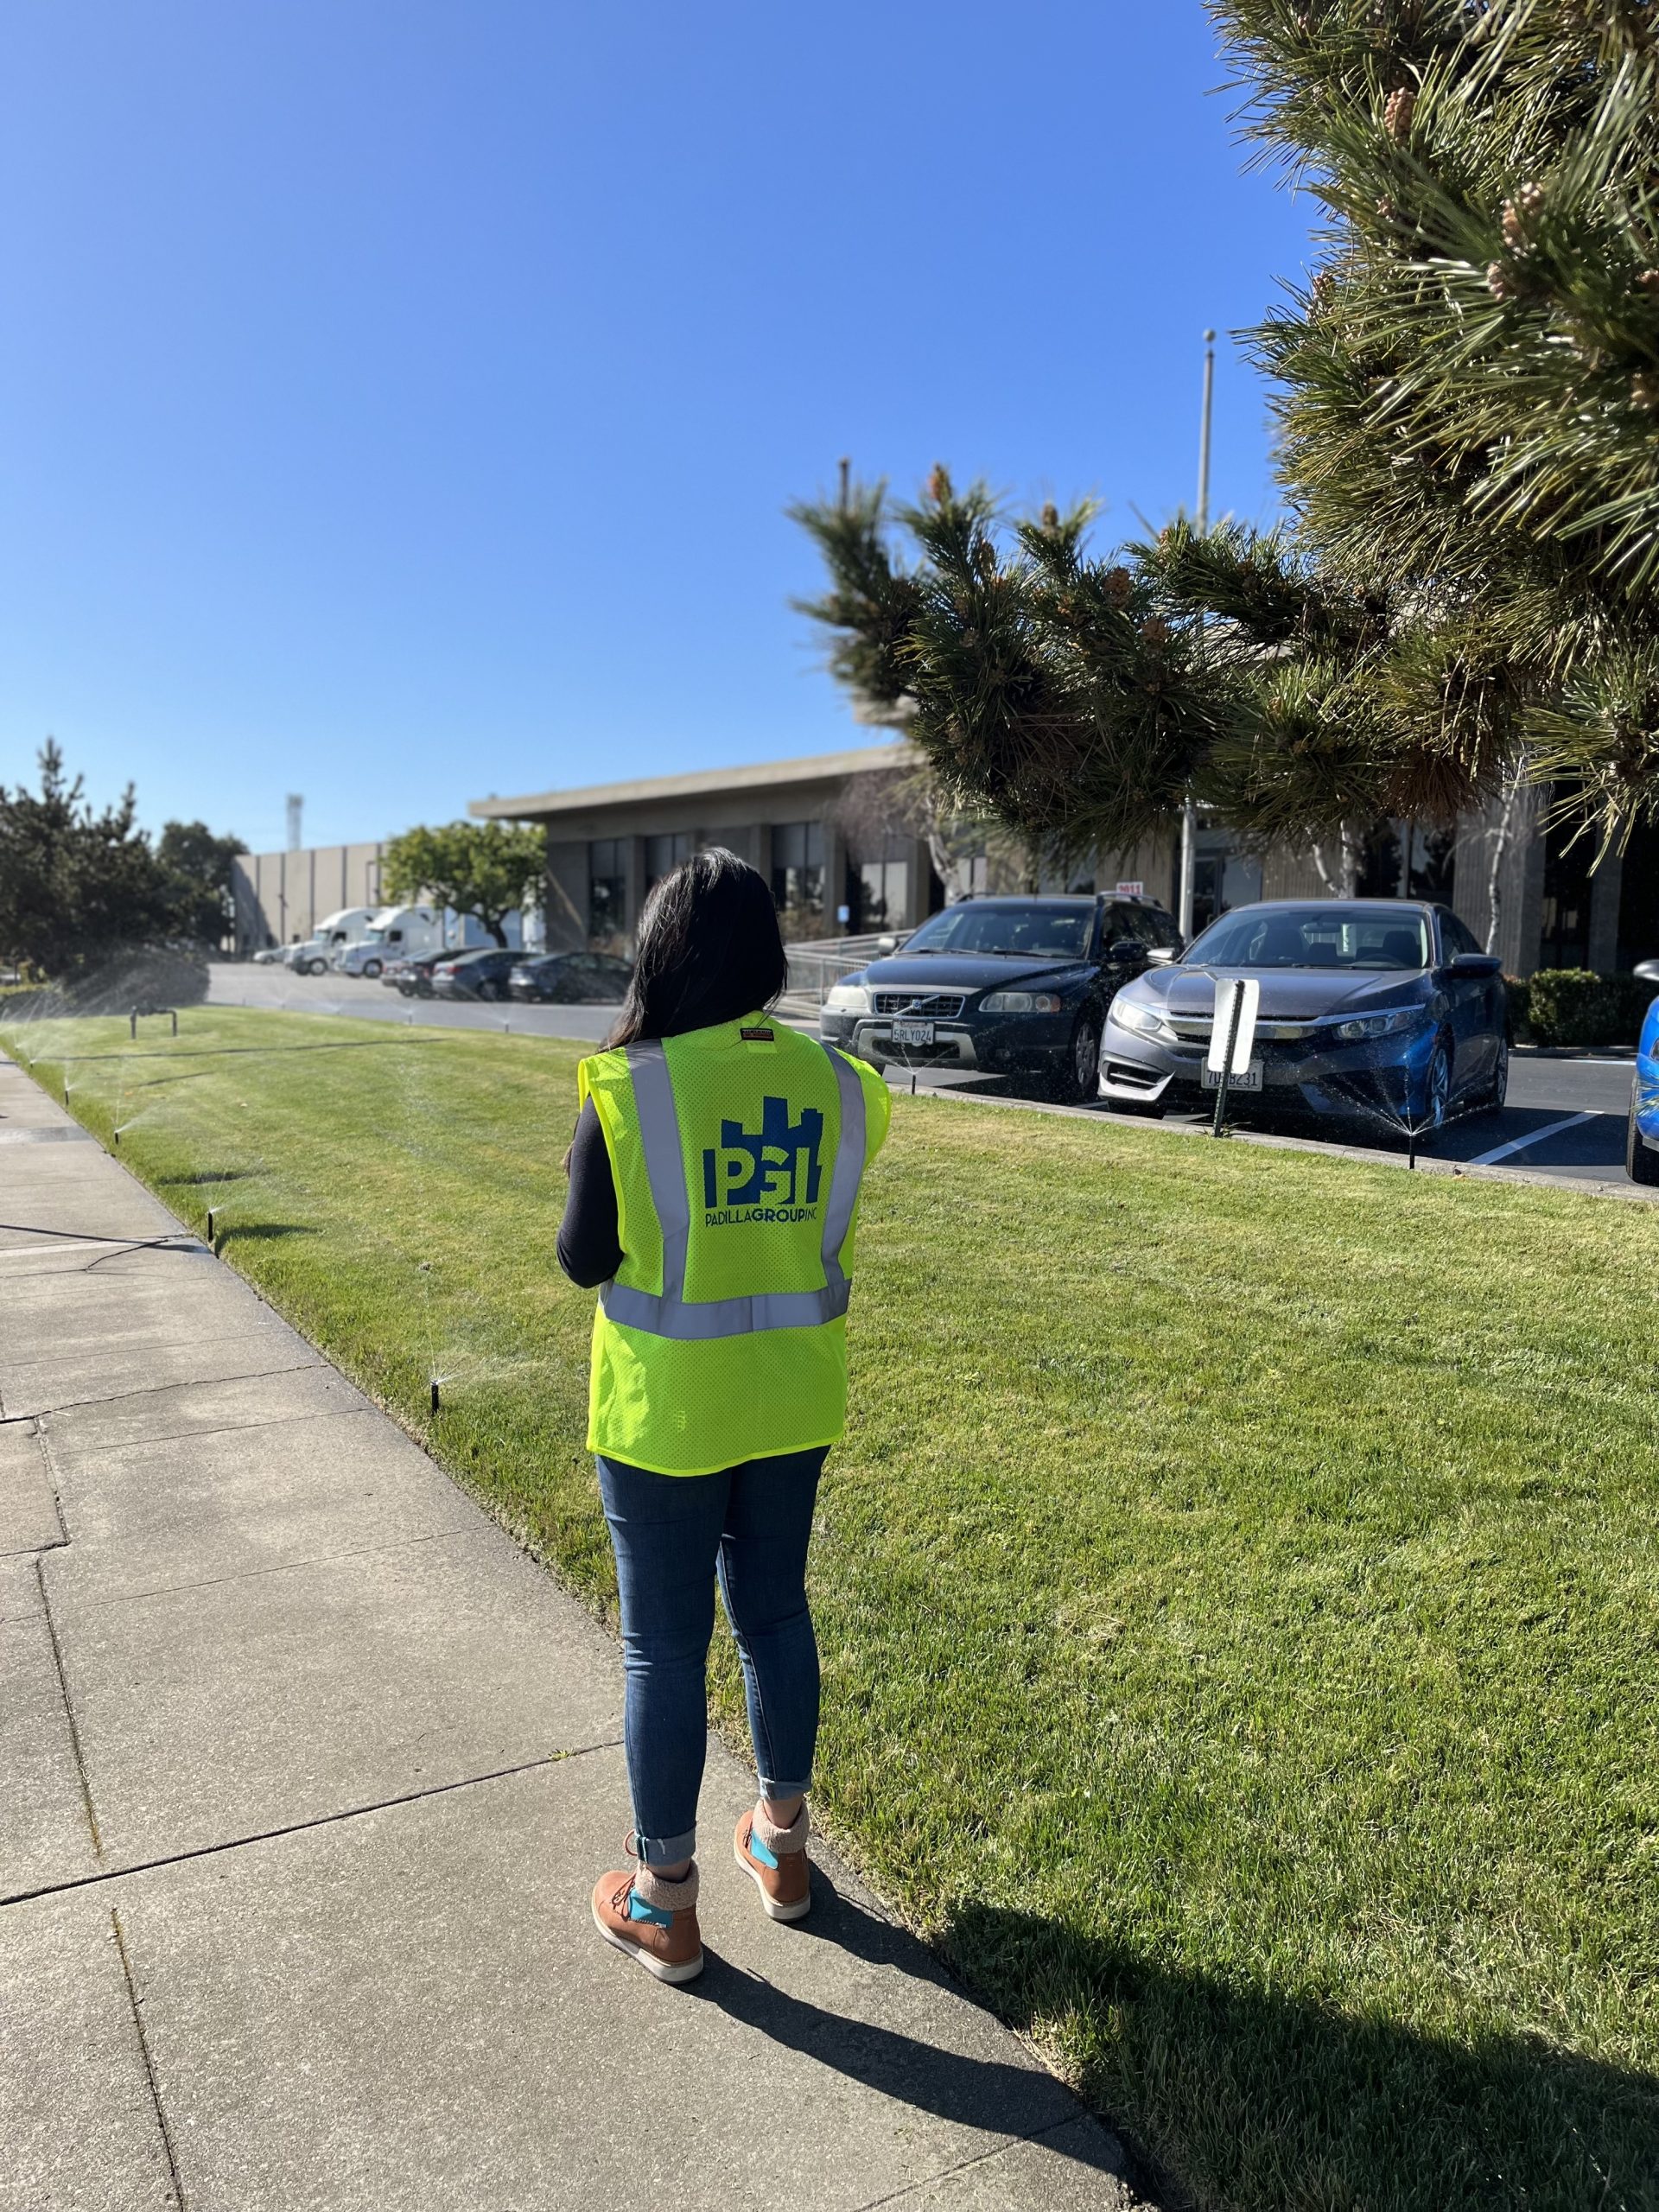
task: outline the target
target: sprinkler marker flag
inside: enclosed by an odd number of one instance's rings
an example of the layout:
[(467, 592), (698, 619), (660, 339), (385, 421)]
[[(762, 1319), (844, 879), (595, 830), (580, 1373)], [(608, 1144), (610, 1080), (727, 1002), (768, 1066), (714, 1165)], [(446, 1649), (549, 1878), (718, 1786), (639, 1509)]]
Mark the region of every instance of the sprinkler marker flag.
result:
[(1217, 978), (1214, 1020), (1207, 1058), (1208, 1069), (1217, 1073), (1244, 1074), (1249, 1065), (1262, 991), (1258, 977)]

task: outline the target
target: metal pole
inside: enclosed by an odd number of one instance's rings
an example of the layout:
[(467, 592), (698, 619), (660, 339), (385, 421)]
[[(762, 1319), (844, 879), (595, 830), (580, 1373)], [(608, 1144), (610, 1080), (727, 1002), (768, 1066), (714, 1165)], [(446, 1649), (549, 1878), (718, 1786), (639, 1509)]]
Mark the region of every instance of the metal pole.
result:
[[(1206, 328), (1201, 419), (1196, 527), (1200, 533), (1208, 531), (1216, 332)], [(1178, 925), (1183, 940), (1189, 943), (1193, 936), (1196, 860), (1197, 810), (1189, 791), (1182, 814)]]

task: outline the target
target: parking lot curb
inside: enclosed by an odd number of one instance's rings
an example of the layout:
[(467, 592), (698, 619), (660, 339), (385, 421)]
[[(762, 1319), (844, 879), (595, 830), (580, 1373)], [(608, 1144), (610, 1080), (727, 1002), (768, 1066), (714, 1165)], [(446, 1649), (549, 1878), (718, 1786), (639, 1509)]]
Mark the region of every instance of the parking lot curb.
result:
[[(1588, 1197), (1648, 1205), (1659, 1200), (1659, 1189), (1623, 1183), (1440, 1159), (1419, 1151), (1414, 1169), (1406, 1155), (1380, 1149), (1234, 1128), (1225, 1141), (1305, 1154), (1455, 1179), (1486, 1181), (1548, 1190), (1562, 1190)], [(952, 1085), (929, 1089), (927, 1096), (1004, 1109), (1041, 1113), (1128, 1129), (1214, 1141), (1208, 1127), (1116, 1115), (1108, 1116), (1094, 1107), (1066, 1105), (1053, 1102), (1001, 1097)]]

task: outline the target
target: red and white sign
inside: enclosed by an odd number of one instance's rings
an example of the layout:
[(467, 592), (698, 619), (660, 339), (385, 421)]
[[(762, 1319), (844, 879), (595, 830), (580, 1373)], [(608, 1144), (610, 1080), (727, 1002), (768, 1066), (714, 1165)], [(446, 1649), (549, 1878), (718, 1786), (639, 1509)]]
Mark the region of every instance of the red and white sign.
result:
[(1115, 895), (1130, 898), (1140, 898), (1144, 896), (1144, 882), (1140, 880), (1119, 880), (1115, 887)]

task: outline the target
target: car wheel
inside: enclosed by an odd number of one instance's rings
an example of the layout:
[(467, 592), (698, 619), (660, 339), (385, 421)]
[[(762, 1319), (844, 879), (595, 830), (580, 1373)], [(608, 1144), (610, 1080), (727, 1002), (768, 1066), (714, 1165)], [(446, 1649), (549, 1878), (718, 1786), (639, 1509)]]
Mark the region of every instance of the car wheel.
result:
[(377, 960), (371, 960), (365, 963), (361, 972), (365, 978), (372, 980), (378, 979), (382, 972), (382, 963)]
[(1424, 1081), (1421, 1100), (1422, 1109), (1419, 1129), (1425, 1134), (1436, 1133), (1445, 1126), (1450, 1102), (1452, 1084), (1452, 1057), (1448, 1042), (1443, 1034), (1436, 1039)]
[(1497, 1058), (1493, 1075), (1482, 1102), (1485, 1110), (1500, 1112), (1505, 1104), (1510, 1069), (1510, 1045), (1507, 1034), (1503, 1034), (1498, 1040)]
[(1636, 1098), (1633, 1090), (1627, 1125), (1626, 1170), (1629, 1179), (1637, 1185), (1651, 1186), (1659, 1184), (1659, 1155), (1644, 1142), (1638, 1125)]
[(1056, 1087), (1058, 1096), (1066, 1103), (1084, 1103), (1096, 1099), (1099, 1094), (1099, 1065), (1102, 1030), (1099, 1016), (1087, 1012), (1080, 1015), (1072, 1037), (1069, 1065), (1058, 1078)]

